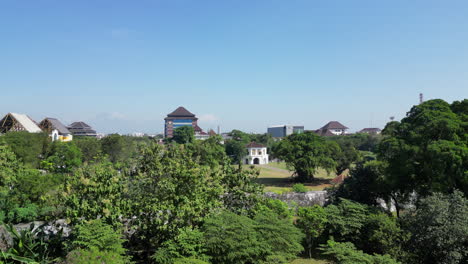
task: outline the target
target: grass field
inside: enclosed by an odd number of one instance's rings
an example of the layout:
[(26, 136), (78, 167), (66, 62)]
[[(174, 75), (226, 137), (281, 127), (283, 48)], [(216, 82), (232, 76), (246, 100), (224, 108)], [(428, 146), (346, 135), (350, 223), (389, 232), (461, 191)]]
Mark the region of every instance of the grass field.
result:
[[(270, 192), (283, 193), (292, 191), (292, 187), (295, 183), (293, 182), (292, 177), (293, 172), (287, 170), (286, 165), (284, 162), (277, 163), (273, 162), (266, 165), (256, 165), (255, 168), (259, 169), (260, 173), (258, 181), (264, 185), (265, 185), (265, 191)], [(309, 191), (318, 191), (331, 186), (329, 182), (337, 175), (333, 173), (327, 173), (324, 169), (319, 169), (316, 174), (316, 178), (313, 182), (304, 184)], [(245, 167), (249, 167), (249, 165), (244, 165)]]

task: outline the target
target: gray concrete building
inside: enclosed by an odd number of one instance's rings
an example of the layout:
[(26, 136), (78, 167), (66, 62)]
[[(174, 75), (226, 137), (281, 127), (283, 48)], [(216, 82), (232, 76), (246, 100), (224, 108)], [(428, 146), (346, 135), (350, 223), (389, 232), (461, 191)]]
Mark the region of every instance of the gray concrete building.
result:
[(267, 132), (269, 134), (273, 137), (277, 138), (281, 138), (286, 137), (292, 134), (297, 133), (303, 133), (304, 131), (304, 126), (284, 125), (279, 125), (277, 126), (272, 126), (268, 127)]

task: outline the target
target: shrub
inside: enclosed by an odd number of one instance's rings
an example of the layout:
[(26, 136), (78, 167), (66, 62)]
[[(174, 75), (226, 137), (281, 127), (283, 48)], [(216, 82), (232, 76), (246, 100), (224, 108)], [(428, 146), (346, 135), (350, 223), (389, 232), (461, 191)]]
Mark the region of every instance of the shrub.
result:
[(108, 251), (102, 251), (95, 248), (91, 249), (77, 249), (72, 251), (68, 254), (64, 264), (122, 264), (129, 263), (127, 259), (116, 252)]
[(306, 187), (302, 184), (298, 183), (300, 184), (294, 184), (292, 188), (294, 192), (303, 193), (307, 192), (308, 191)]
[(325, 255), (330, 257), (338, 264), (354, 264), (358, 263), (369, 264), (398, 264), (398, 262), (387, 255), (370, 255), (365, 253), (360, 250), (357, 250), (353, 244), (349, 242), (341, 243), (329, 240), (326, 245), (322, 245), (322, 249)]

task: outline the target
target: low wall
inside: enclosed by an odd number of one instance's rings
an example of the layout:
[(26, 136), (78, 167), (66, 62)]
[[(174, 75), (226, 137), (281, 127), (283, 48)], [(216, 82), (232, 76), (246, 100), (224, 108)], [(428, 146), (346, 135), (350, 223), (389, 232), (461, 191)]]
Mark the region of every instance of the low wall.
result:
[(296, 205), (301, 206), (308, 206), (317, 205), (324, 206), (328, 198), (327, 191), (308, 191), (310, 192), (300, 193), (295, 192), (279, 194), (271, 192), (265, 192), (265, 196), (269, 198), (276, 199), (280, 200), (287, 203), (292, 206)]

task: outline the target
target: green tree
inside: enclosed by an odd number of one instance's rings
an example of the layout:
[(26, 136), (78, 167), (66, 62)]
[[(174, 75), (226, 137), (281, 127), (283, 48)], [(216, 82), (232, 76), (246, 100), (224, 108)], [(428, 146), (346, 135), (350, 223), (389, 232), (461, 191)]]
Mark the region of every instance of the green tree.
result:
[(102, 220), (98, 219), (96, 220), (86, 221), (76, 226), (73, 235), (75, 237), (71, 244), (73, 250), (67, 255), (66, 263), (81, 264), (90, 263), (94, 263), (98, 264), (105, 263), (111, 264), (116, 263), (130, 263), (129, 258), (125, 255), (126, 251), (123, 246), (124, 241), (119, 233), (115, 231), (112, 226), (105, 224)]
[(89, 162), (95, 160), (102, 154), (101, 145), (101, 141), (94, 137), (75, 137), (73, 141), (75, 144), (81, 151), (83, 155), (83, 161), (85, 162)]
[(358, 165), (350, 171), (350, 177), (347, 177), (342, 184), (332, 191), (331, 202), (338, 201), (337, 198), (343, 198), (352, 200), (361, 203), (369, 205), (378, 205), (377, 198), (387, 199), (388, 186), (385, 175), (386, 163), (379, 161), (368, 161), (370, 162), (356, 164)]
[(329, 141), (319, 136), (312, 132), (306, 132), (304, 133), (291, 135), (279, 142), (273, 149), (275, 156), (285, 161), (296, 173), (298, 180), (302, 182), (312, 180), (316, 171), (320, 167), (329, 170), (335, 170), (337, 163), (334, 158), (340, 150), (338, 145), (334, 142)]
[(322, 245), (322, 249), (325, 255), (327, 255), (333, 259), (335, 263), (342, 264), (354, 264), (358, 263), (367, 264), (398, 264), (399, 262), (393, 259), (387, 255), (380, 255), (376, 254), (372, 255), (367, 254), (362, 251), (357, 249), (352, 243), (348, 242), (339, 243), (332, 240), (329, 240), (326, 245)]
[(125, 180), (125, 176), (113, 169), (112, 164), (106, 163), (99, 163), (85, 166), (76, 170), (69, 178), (65, 185), (65, 189), (63, 195), (63, 202), (66, 207), (66, 216), (73, 223), (81, 222), (82, 219), (89, 220), (98, 218), (102, 218), (108, 223), (117, 226), (120, 224), (119, 217), (126, 214), (129, 207), (129, 202), (125, 195), (127, 194), (127, 185)]
[(181, 144), (193, 143), (195, 141), (194, 132), (195, 134), (193, 127), (191, 126), (183, 126), (175, 129), (174, 132), (172, 139), (173, 141), (178, 143)]
[(157, 249), (156, 253), (152, 257), (155, 262), (159, 264), (173, 264), (176, 260), (181, 261), (180, 259), (186, 258), (202, 260), (207, 260), (209, 256), (205, 255), (206, 250), (204, 247), (204, 234), (197, 229), (187, 228), (179, 229), (179, 234), (173, 238), (165, 242)]
[(220, 136), (213, 136), (205, 140), (199, 140), (186, 146), (193, 152), (193, 158), (197, 160), (197, 164), (198, 163), (202, 165), (207, 165), (211, 167), (217, 166), (221, 164), (225, 161), (226, 157), (226, 153), (224, 147), (221, 143), (222, 139)]
[(280, 217), (275, 212), (271, 211), (272, 212), (263, 212), (256, 215), (253, 219), (256, 223), (255, 229), (261, 240), (264, 243), (271, 246), (269, 255), (277, 257), (279, 256), (283, 259), (290, 261), (297, 257), (304, 249), (301, 244), (304, 234), (298, 228), (293, 225), (292, 219)]
[(46, 133), (39, 133), (17, 132), (9, 132), (2, 136), (0, 140), (7, 144), (15, 154), (19, 160), (23, 162), (25, 166), (32, 168), (39, 168), (42, 155), (46, 152), (50, 139)]
[[(425, 196), (433, 192), (450, 192), (457, 188), (468, 195), (468, 147), (466, 117), (464, 103), (456, 103), (452, 106), (440, 99), (427, 101), (412, 108), (401, 122), (390, 122), (383, 131), (384, 138), (379, 147), (379, 158), (388, 162), (387, 172), (389, 179), (389, 188), (397, 193), (408, 194), (415, 191), (421, 196)], [(452, 108), (457, 111), (452, 112)]]
[(220, 169), (222, 170), (222, 176), (221, 183), (225, 191), (222, 199), (224, 207), (228, 210), (239, 214), (243, 214), (252, 216), (258, 208), (260, 202), (263, 198), (263, 186), (257, 182), (259, 171), (254, 169), (245, 169), (241, 167), (235, 168), (226, 161)]
[(241, 141), (233, 140), (229, 140), (227, 141), (226, 142), (226, 154), (231, 158), (233, 162), (240, 165), (244, 156), (247, 155), (247, 151), (246, 144), (248, 144)]
[(318, 239), (322, 234), (326, 226), (327, 219), (327, 215), (325, 210), (321, 206), (315, 205), (311, 207), (302, 207), (298, 208), (297, 215), (297, 226), (306, 234), (305, 240), (306, 248), (309, 258), (312, 258), (312, 251), (318, 244)]
[(409, 262), (414, 263), (436, 263), (446, 263), (450, 264), (461, 263), (467, 263), (468, 259), (468, 201), (461, 192), (456, 191), (454, 193), (445, 195), (440, 193), (436, 193), (421, 200), (417, 207), (404, 216), (403, 221), (406, 229), (412, 234), (407, 246), (408, 251), (415, 255)]
[(263, 259), (271, 250), (270, 245), (262, 242), (260, 237), (256, 230), (256, 226), (255, 221), (245, 216), (241, 216), (228, 212), (223, 212), (206, 219), (202, 227), (202, 231), (205, 236), (205, 246), (213, 264), (223, 263), (228, 264), (257, 263)]
[(122, 162), (126, 160), (128, 158), (130, 150), (128, 149), (128, 145), (124, 137), (117, 134), (111, 134), (101, 139), (101, 147), (104, 154), (108, 155), (109, 159), (112, 163)]
[(80, 150), (74, 143), (70, 142), (63, 142), (55, 141), (50, 145), (50, 149), (48, 151), (46, 159), (41, 163), (42, 167), (52, 172), (60, 173), (64, 173), (71, 172), (75, 168), (81, 165), (82, 161), (82, 154)]
[(223, 176), (222, 168), (212, 169), (207, 166), (200, 166), (192, 157), (192, 153), (186, 149), (184, 145), (169, 145), (165, 148), (155, 144), (142, 149), (141, 158), (139, 162), (137, 174), (131, 178), (129, 195), (132, 202), (132, 215), (136, 216), (135, 223), (138, 227), (137, 234), (132, 239), (131, 244), (136, 246), (135, 251), (143, 250), (146, 254), (140, 257), (147, 260), (161, 244), (175, 236), (180, 228), (199, 225), (203, 222), (204, 218), (214, 210), (222, 206), (221, 196), (225, 191), (221, 183)]

